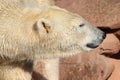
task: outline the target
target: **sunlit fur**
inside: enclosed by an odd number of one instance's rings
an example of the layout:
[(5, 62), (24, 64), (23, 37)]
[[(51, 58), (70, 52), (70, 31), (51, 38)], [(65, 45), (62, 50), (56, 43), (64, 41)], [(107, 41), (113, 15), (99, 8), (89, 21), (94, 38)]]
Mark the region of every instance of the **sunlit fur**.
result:
[[(9, 79), (5, 77), (6, 74), (8, 78), (9, 77), (14, 77), (8, 74), (3, 68), (4, 67), (11, 66), (5, 69), (13, 69), (17, 68), (21, 69), (25, 66), (22, 64), (26, 64), (31, 62), (37, 59), (47, 58), (64, 57), (70, 56), (81, 53), (82, 52), (92, 50), (86, 46), (87, 43), (95, 41), (96, 44), (100, 44), (102, 37), (103, 32), (94, 27), (86, 21), (80, 16), (76, 14), (67, 11), (63, 9), (59, 8), (55, 6), (47, 6), (39, 7), (41, 6), (36, 6), (37, 4), (36, 2), (32, 4), (32, 1), (35, 2), (32, 0), (28, 1), (29, 0), (0, 0), (0, 66), (1, 72), (2, 72), (2, 68), (3, 69), (3, 73), (2, 73), (0, 73), (0, 79), (4, 80), (8, 80)], [(84, 23), (86, 25), (83, 27), (79, 27), (79, 25)], [(28, 80), (31, 78), (27, 78), (25, 79), (20, 79), (23, 80)], [(20, 63), (21, 64), (16, 66), (16, 63)], [(15, 69), (14, 75), (17, 74)], [(15, 78), (15, 80), (20, 80), (16, 78)], [(46, 30), (47, 32), (44, 31)]]

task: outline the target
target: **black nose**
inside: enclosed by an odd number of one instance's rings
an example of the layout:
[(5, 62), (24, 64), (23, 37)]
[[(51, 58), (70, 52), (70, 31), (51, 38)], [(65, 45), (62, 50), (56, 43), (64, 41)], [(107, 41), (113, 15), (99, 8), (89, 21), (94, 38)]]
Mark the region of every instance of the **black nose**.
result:
[(86, 46), (90, 48), (96, 48), (100, 45), (95, 45), (94, 43), (88, 43)]
[(103, 34), (102, 38), (105, 39), (106, 37), (106, 33), (103, 33)]

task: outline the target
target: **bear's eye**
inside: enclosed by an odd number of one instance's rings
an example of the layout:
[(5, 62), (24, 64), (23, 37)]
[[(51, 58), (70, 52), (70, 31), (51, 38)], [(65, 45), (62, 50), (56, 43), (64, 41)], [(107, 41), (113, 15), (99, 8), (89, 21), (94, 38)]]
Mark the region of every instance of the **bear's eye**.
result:
[(82, 23), (84, 24), (80, 24), (79, 27), (82, 27), (86, 24)]

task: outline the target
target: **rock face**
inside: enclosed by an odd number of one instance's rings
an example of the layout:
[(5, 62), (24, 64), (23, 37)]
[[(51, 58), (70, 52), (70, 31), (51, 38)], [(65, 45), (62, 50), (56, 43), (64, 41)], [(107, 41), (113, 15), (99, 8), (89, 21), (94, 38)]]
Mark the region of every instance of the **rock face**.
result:
[(79, 14), (85, 18), (87, 19), (85, 20), (87, 20), (95, 25), (100, 26), (112, 26), (112, 25), (120, 23), (120, 18), (119, 20), (120, 14), (120, 0), (54, 0), (56, 1), (56, 5), (61, 6), (59, 7), (66, 8), (68, 10)]
[(105, 80), (111, 73), (113, 69), (113, 68), (112, 64), (108, 61), (108, 59), (101, 55), (101, 56), (94, 51), (94, 52), (89, 53), (91, 54), (81, 54), (81, 55), (70, 58), (63, 59), (61, 60), (60, 73), (60, 80)]
[[(120, 57), (118, 57), (120, 52), (120, 0), (55, 0), (57, 5), (68, 10), (79, 14), (94, 25), (101, 28), (103, 30), (107, 33), (107, 37), (104, 41), (103, 44), (101, 44), (99, 48), (103, 50), (103, 54), (104, 53), (108, 56), (113, 57), (111, 58), (104, 57), (101, 55), (97, 55), (99, 52), (96, 50), (92, 52), (89, 54), (82, 54), (78, 56), (75, 56), (71, 58), (62, 59), (61, 61), (60, 68), (60, 80), (104, 80), (108, 78), (110, 80), (119, 80), (120, 78), (120, 72), (117, 71), (119, 71), (120, 63)], [(109, 74), (113, 73), (112, 74), (112, 75)], [(114, 65), (114, 70), (113, 67)], [(117, 53), (119, 54), (116, 54)], [(113, 54), (115, 55), (112, 55)], [(112, 70), (113, 69), (113, 72)]]
[[(120, 78), (120, 70), (119, 72), (120, 64), (120, 0), (55, 0), (56, 3), (55, 4), (72, 12), (78, 13), (91, 23), (96, 26), (103, 30), (107, 33), (107, 36), (103, 43), (104, 44), (101, 44), (99, 48), (91, 52), (88, 53), (90, 54), (83, 54), (77, 55), (73, 57), (62, 59), (60, 61), (60, 80), (107, 80), (105, 79), (112, 80), (119, 80)], [(106, 55), (100, 55), (101, 51)], [(34, 78), (37, 80), (42, 80), (40, 79)], [(104, 56), (109, 56), (109, 58)]]

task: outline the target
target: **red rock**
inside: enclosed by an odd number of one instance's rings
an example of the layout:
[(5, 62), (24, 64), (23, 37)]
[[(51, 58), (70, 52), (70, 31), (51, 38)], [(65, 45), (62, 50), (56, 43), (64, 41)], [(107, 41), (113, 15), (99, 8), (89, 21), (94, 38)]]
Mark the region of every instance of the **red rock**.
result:
[[(115, 24), (116, 24), (120, 23), (120, 0), (54, 0), (56, 1), (56, 5), (61, 6), (59, 7), (65, 8), (70, 11), (77, 13), (84, 17), (86, 19), (93, 24), (97, 26), (107, 26), (109, 27)], [(112, 26), (115, 27), (117, 26)]]
[(112, 71), (114, 67), (113, 66), (107, 59), (107, 58), (101, 55), (100, 55), (94, 51), (89, 54), (85, 53), (87, 54), (83, 54), (75, 56), (71, 58), (62, 59), (61, 61), (60, 70), (60, 80), (106, 80), (108, 78)]
[[(110, 76), (108, 80), (120, 80), (120, 73), (119, 69), (120, 65), (120, 60), (114, 59), (110, 59), (110, 62), (114, 64), (115, 67), (113, 71), (111, 76)], [(120, 55), (119, 54), (119, 56), (120, 56)]]
[(120, 50), (120, 42), (116, 36), (112, 34), (108, 34), (106, 38), (100, 46), (100, 47), (103, 51), (103, 53), (114, 54), (118, 53)]

